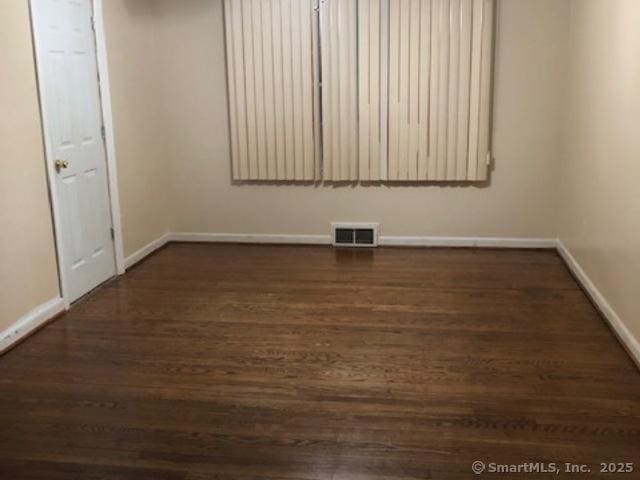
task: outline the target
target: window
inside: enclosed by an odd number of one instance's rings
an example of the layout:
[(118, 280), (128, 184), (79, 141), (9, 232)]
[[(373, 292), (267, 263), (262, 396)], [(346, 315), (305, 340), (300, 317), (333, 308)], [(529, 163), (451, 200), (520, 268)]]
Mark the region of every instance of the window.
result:
[(320, 0), (319, 4), (311, 0), (225, 0), (225, 17), (233, 173), (235, 180), (416, 181), (477, 181), (486, 180), (490, 145), (490, 121), (494, 0)]

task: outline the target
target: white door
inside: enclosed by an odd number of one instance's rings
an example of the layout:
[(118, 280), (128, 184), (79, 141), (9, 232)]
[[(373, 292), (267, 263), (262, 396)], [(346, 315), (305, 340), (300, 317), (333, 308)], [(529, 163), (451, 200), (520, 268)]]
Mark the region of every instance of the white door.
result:
[(72, 302), (115, 275), (116, 271), (109, 196), (105, 147), (102, 135), (102, 116), (94, 34), (92, 20), (92, 0), (31, 0), (31, 7), (48, 165), (50, 176), (62, 283), (65, 297)]

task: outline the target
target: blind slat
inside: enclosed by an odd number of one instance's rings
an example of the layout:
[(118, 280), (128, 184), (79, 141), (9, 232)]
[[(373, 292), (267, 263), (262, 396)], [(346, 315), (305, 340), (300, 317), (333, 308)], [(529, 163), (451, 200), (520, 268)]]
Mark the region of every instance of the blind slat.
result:
[(460, 18), (460, 0), (450, 0), (448, 24), (450, 44), (449, 58), (448, 61), (449, 68), (448, 81), (449, 85), (447, 115), (447, 157), (445, 161), (445, 176), (446, 180), (454, 180), (456, 176), (457, 158), (458, 112), (460, 89), (460, 49), (461, 45), (460, 38), (461, 33)]
[(440, 51), (441, 35), (440, 18), (442, 6), (440, 0), (434, 0), (431, 4), (431, 19), (430, 23), (431, 27), (430, 68), (430, 99), (429, 122), (430, 126), (429, 131), (429, 151), (430, 155), (428, 169), (428, 179), (432, 181), (437, 179), (438, 156), (439, 152), (438, 144), (439, 132), (439, 110), (441, 106), (439, 100), (441, 88), (440, 75)]
[(266, 1), (261, 4), (261, 15), (263, 24), (262, 33), (263, 66), (264, 74), (263, 78), (264, 90), (264, 116), (266, 152), (266, 178), (274, 181), (277, 177), (276, 144), (276, 140), (277, 134), (275, 116), (274, 62), (273, 55), (273, 33), (274, 27), (272, 19), (272, 8), (271, 1)]
[(372, 12), (376, 8), (375, 1), (363, 0), (359, 0), (359, 13), (360, 17), (359, 32), (359, 87), (359, 120), (360, 167), (359, 176), (360, 180), (370, 180), (371, 164), (371, 158), (372, 154), (371, 149), (371, 118), (372, 114), (371, 101), (372, 88), (371, 87), (371, 78), (372, 74), (371, 70), (372, 46), (371, 37), (372, 29), (370, 24)]
[(459, 97), (457, 119), (456, 154), (456, 167), (455, 180), (461, 181), (467, 179), (467, 166), (469, 131), (470, 95), (471, 37), (472, 6), (473, 0), (462, 0), (460, 7), (460, 43), (459, 66), (459, 80), (458, 93)]
[(420, 61), (420, 80), (418, 102), (418, 129), (419, 133), (418, 160), (418, 167), (417, 180), (426, 180), (428, 177), (429, 155), (429, 137), (430, 131), (429, 112), (431, 103), (430, 98), (430, 86), (431, 64), (430, 60), (431, 52), (431, 0), (421, 0), (420, 5)]
[(400, 102), (399, 98), (400, 94), (400, 81), (399, 76), (401, 67), (400, 64), (400, 24), (401, 18), (399, 4), (394, 2), (389, 5), (389, 58), (388, 97), (388, 180), (397, 180), (399, 172), (399, 142)]
[(324, 179), (331, 181), (348, 181), (357, 180), (359, 176), (358, 160), (359, 138), (358, 110), (359, 106), (358, 81), (358, 33), (357, 0), (348, 1), (340, 0), (326, 0), (321, 3), (321, 14), (320, 35), (324, 49), (321, 54), (323, 77), (322, 81), (323, 115), (322, 123)]
[(252, 22), (251, 31), (252, 35), (253, 65), (253, 79), (254, 97), (256, 138), (255, 136), (256, 145), (255, 150), (256, 154), (257, 170), (255, 174), (255, 178), (260, 179), (268, 179), (267, 168), (268, 158), (266, 128), (265, 103), (264, 72), (265, 68), (263, 35), (264, 25), (262, 15), (262, 2), (251, 2), (252, 16)]
[(421, 31), (421, 0), (411, 0), (409, 16), (410, 20), (409, 49), (410, 53), (409, 58), (409, 109), (408, 113), (409, 133), (406, 180), (418, 180), (418, 169), (420, 130), (419, 118), (420, 96), (420, 70), (422, 53), (420, 49)]
[(368, 31), (370, 44), (369, 53), (369, 104), (370, 112), (368, 120), (369, 126), (369, 157), (367, 162), (368, 166), (368, 179), (374, 181), (380, 179), (380, 117), (381, 113), (380, 108), (380, 80), (381, 74), (380, 58), (381, 54), (380, 50), (381, 38), (380, 24), (381, 18), (380, 6), (381, 0), (372, 0), (370, 10)]
[[(300, 11), (300, 24), (301, 28), (300, 33), (301, 38), (300, 61), (301, 66), (302, 100), (302, 128), (303, 160), (302, 179), (311, 179), (315, 178), (314, 162), (315, 157), (314, 146), (314, 135), (313, 131), (314, 127), (314, 83), (312, 63), (314, 57), (313, 50), (312, 33), (313, 35), (312, 23), (314, 17), (312, 7), (310, 2), (301, 2)], [(304, 52), (311, 52), (310, 56), (304, 54)]]
[(491, 118), (491, 90), (492, 72), (493, 22), (493, 14), (494, 4), (493, 0), (483, 0), (483, 25), (482, 40), (481, 85), (480, 90), (481, 94), (480, 105), (480, 124), (478, 162), (479, 160), (478, 174), (477, 179), (483, 181), (487, 179), (488, 171), (487, 158), (489, 154), (490, 144), (491, 140), (490, 136), (491, 128), (490, 122)]
[(470, 105), (469, 146), (468, 171), (468, 178), (477, 178), (478, 174), (478, 146), (479, 138), (481, 85), (480, 81), (481, 77), (482, 49), (483, 10), (481, 2), (474, 1), (472, 15), (473, 18), (472, 23), (471, 72)]
[(234, 178), (240, 177), (240, 154), (238, 132), (238, 106), (236, 98), (237, 93), (236, 88), (236, 78), (237, 74), (236, 69), (236, 51), (238, 47), (235, 44), (233, 24), (235, 18), (233, 6), (230, 6), (227, 16), (228, 21), (225, 27), (225, 32), (227, 48), (227, 54), (228, 70), (227, 68), (229, 91), (229, 97), (228, 101), (229, 105), (230, 123), (230, 141), (232, 153), (232, 170)]
[(399, 54), (400, 52), (398, 79), (399, 83), (398, 90), (399, 88), (398, 104), (399, 108), (397, 125), (398, 141), (398, 165), (397, 180), (408, 180), (409, 132), (410, 132), (409, 113), (411, 100), (409, 88), (410, 84), (410, 56), (411, 44), (410, 40), (411, 28), (411, 0), (401, 0), (397, 3), (399, 10)]

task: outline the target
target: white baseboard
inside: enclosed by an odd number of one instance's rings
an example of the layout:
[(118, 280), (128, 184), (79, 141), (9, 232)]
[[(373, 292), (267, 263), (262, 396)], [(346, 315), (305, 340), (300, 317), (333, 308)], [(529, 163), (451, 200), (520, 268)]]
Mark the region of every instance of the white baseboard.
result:
[(494, 237), (418, 237), (396, 236), (381, 236), (378, 243), (383, 246), (411, 246), (434, 247), (466, 247), (489, 248), (520, 248), (551, 249), (556, 248), (557, 243), (557, 239), (514, 238)]
[(640, 343), (629, 330), (626, 326), (623, 321), (592, 281), (584, 270), (561, 240), (557, 240), (557, 250), (575, 276), (582, 285), (592, 300), (598, 307), (620, 340), (626, 348), (632, 358), (640, 369)]
[[(420, 246), (443, 247), (480, 247), (489, 248), (493, 247), (508, 248), (556, 248), (557, 243), (556, 239), (501, 238), (485, 237), (416, 237), (394, 236), (380, 236), (378, 245), (385, 246)], [(173, 233), (169, 235), (170, 241), (181, 242), (239, 243), (282, 244), (331, 245), (332, 241), (331, 235), (298, 235), (264, 234), (239, 234), (217, 233)]]
[(7, 329), (0, 333), (0, 353), (2, 353), (21, 340), (30, 334), (35, 330), (54, 317), (65, 310), (65, 304), (62, 298), (58, 297), (47, 302), (39, 306), (19, 319)]
[(161, 237), (151, 242), (134, 253), (125, 259), (125, 267), (127, 270), (165, 245), (171, 240), (171, 235), (167, 233)]
[(181, 242), (196, 242), (219, 243), (246, 243), (269, 244), (293, 244), (316, 245), (330, 245), (332, 240), (330, 235), (303, 235), (269, 234), (238, 234), (216, 233), (174, 233), (170, 235), (170, 241)]

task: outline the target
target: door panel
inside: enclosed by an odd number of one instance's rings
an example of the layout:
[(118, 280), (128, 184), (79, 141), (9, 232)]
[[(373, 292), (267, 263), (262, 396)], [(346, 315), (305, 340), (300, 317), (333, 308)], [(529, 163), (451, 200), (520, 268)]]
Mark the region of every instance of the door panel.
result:
[(113, 242), (111, 236), (111, 218), (105, 148), (101, 133), (102, 121), (94, 34), (92, 26), (92, 0), (32, 0), (31, 5), (41, 99), (49, 166), (53, 176), (52, 192), (57, 216), (60, 264), (64, 281), (65, 295), (70, 301), (74, 301), (116, 274)]

